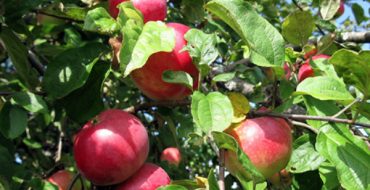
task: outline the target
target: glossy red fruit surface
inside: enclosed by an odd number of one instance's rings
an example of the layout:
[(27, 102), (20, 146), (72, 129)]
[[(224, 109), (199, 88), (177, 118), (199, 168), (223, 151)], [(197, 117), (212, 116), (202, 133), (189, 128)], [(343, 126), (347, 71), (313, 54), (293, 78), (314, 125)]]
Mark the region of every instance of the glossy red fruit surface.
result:
[(169, 147), (162, 151), (161, 158), (162, 161), (166, 161), (170, 164), (172, 164), (178, 166), (181, 161), (181, 154), (178, 148), (174, 147)]
[(322, 54), (318, 55), (316, 55), (311, 58), (306, 60), (304, 64), (300, 67), (298, 74), (298, 81), (300, 82), (309, 77), (313, 77), (315, 75), (313, 70), (310, 64), (310, 60), (314, 61), (320, 59), (329, 59), (330, 57), (330, 56)]
[[(137, 9), (143, 14), (144, 22), (145, 23), (149, 21), (164, 21), (167, 15), (167, 4), (166, 0), (131, 0), (135, 8)], [(117, 7), (119, 4), (129, 0), (109, 0), (109, 11), (112, 17), (116, 18), (117, 17), (119, 13), (119, 9)]]
[[(70, 183), (72, 182), (74, 175), (72, 172), (65, 170), (59, 170), (47, 179), (49, 182), (57, 186), (58, 188), (58, 190), (68, 190), (69, 186)], [(81, 189), (81, 185), (79, 181), (77, 181), (74, 185), (72, 189), (73, 190), (79, 190)]]
[(187, 51), (180, 51), (185, 47), (187, 43), (184, 37), (185, 34), (190, 28), (184, 25), (177, 23), (170, 23), (166, 25), (175, 30), (175, 49), (171, 52), (162, 52), (156, 53), (150, 56), (146, 64), (141, 68), (134, 70), (131, 74), (133, 80), (136, 85), (141, 91), (145, 95), (150, 98), (156, 100), (180, 100), (191, 94), (191, 90), (184, 86), (179, 84), (172, 84), (162, 81), (162, 73), (167, 70), (180, 71), (186, 72), (192, 76), (194, 82), (192, 87), (196, 88), (198, 81), (198, 76), (199, 72), (193, 63), (191, 57)]
[(88, 122), (78, 134), (75, 141), (74, 148), (74, 157), (78, 168), (83, 176), (96, 185), (109, 185), (119, 183), (127, 179), (139, 169), (144, 163), (148, 155), (149, 147), (147, 131), (138, 118), (126, 112), (119, 110), (111, 109), (101, 113), (92, 120)]
[(128, 179), (128, 180), (117, 186), (115, 190), (155, 190), (159, 187), (167, 185), (171, 182), (170, 178), (166, 172), (160, 167), (156, 165), (149, 163), (145, 163), (140, 169), (140, 170)]
[(315, 47), (314, 49), (313, 49), (305, 54), (304, 57), (304, 59), (309, 59), (311, 57), (316, 55), (318, 51), (317, 50)]
[[(257, 170), (267, 178), (285, 168), (289, 161), (292, 150), (292, 139), (290, 126), (285, 120), (271, 117), (259, 117), (261, 118), (247, 119), (236, 127), (226, 131), (235, 138), (243, 151), (248, 156), (252, 163), (257, 169)], [(228, 151), (225, 155), (225, 162), (226, 166), (231, 173), (235, 175), (237, 174), (244, 175), (249, 178), (248, 174), (243, 169), (243, 168), (237, 159), (236, 153)]]

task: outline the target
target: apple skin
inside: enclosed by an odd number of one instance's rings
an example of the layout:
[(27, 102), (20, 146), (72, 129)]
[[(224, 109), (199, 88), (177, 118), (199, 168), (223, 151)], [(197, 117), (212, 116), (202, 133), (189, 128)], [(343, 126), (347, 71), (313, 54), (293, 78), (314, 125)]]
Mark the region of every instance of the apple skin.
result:
[(309, 51), (304, 55), (304, 59), (306, 59), (306, 60), (312, 57), (313, 55), (314, 57), (317, 53), (318, 52), (316, 48), (313, 49)]
[(335, 15), (335, 18), (337, 18), (341, 16), (341, 14), (342, 16), (345, 10), (344, 2), (342, 0), (340, 3), (340, 6), (337, 11)]
[(166, 161), (170, 164), (178, 166), (181, 161), (181, 154), (178, 148), (174, 147), (168, 147), (162, 151), (161, 158), (162, 161)]
[[(149, 21), (164, 21), (167, 15), (167, 4), (166, 0), (131, 0), (135, 8), (139, 10), (143, 14), (144, 22), (145, 23)], [(119, 9), (117, 7), (119, 4), (129, 0), (109, 0), (109, 11), (112, 17), (116, 18), (117, 17), (119, 13)]]
[[(72, 172), (65, 170), (59, 170), (47, 179), (49, 182), (57, 186), (58, 188), (58, 190), (68, 190), (69, 184), (72, 182), (74, 175)], [(73, 190), (79, 190), (81, 189), (81, 185), (80, 181), (77, 181), (74, 185), (72, 189)]]
[(141, 68), (134, 70), (131, 74), (133, 81), (143, 94), (152, 99), (157, 100), (180, 100), (191, 94), (191, 90), (184, 86), (179, 84), (175, 84), (167, 83), (162, 80), (162, 73), (167, 70), (179, 71), (183, 71), (189, 73), (193, 78), (193, 86), (195, 90), (198, 84), (198, 77), (199, 73), (197, 69), (193, 63), (191, 57), (187, 51), (180, 51), (185, 47), (187, 43), (184, 37), (185, 34), (190, 28), (184, 25), (177, 23), (168, 23), (167, 26), (175, 30), (175, 46), (173, 52), (159, 52), (151, 55), (145, 65)]
[(78, 168), (82, 175), (96, 185), (110, 185), (119, 183), (127, 179), (137, 171), (144, 163), (148, 155), (149, 150), (148, 135), (145, 128), (138, 118), (126, 112), (120, 110), (112, 109), (103, 112), (87, 123), (77, 135), (74, 145), (74, 157)]
[[(298, 74), (298, 81), (301, 82), (305, 79), (309, 77), (313, 77), (314, 75), (314, 71), (311, 66), (310, 63), (310, 59), (307, 59), (304, 64), (300, 67)], [(330, 56), (322, 54), (314, 56), (311, 59), (314, 61), (320, 59), (329, 59), (330, 57)]]
[(125, 181), (121, 184), (116, 187), (115, 190), (156, 190), (158, 187), (167, 185), (171, 182), (170, 178), (166, 172), (160, 167), (156, 165), (150, 163), (146, 163), (140, 168), (141, 169), (137, 172), (127, 180)]
[[(284, 119), (269, 117), (258, 117), (260, 118), (248, 119), (234, 127), (228, 129), (225, 131), (235, 138), (241, 148), (251, 161), (251, 162), (256, 168), (265, 178), (269, 178), (274, 174), (285, 168), (289, 161), (292, 150), (292, 138), (290, 125)], [(238, 161), (236, 153), (228, 150), (225, 155), (225, 163), (226, 167), (232, 174), (236, 176), (239, 174), (250, 180), (250, 175), (246, 172)]]

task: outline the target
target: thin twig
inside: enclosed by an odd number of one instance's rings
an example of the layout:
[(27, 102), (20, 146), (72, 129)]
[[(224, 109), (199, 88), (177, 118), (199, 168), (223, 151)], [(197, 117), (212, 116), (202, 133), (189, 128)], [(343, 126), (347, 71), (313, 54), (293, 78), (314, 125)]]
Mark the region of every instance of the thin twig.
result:
[(28, 55), (30, 62), (32, 66), (33, 67), (38, 71), (40, 75), (44, 75), (45, 71), (44, 65), (42, 64), (40, 60), (35, 53), (31, 50), (29, 50), (28, 53), (30, 55)]
[(302, 127), (307, 129), (315, 133), (316, 134), (318, 134), (318, 130), (309, 125), (308, 124), (296, 121), (292, 121), (292, 123), (293, 125)]
[(333, 118), (337, 118), (338, 117), (342, 114), (352, 106), (358, 102), (362, 101), (360, 100), (362, 99), (357, 98), (356, 99), (341, 110), (339, 112), (332, 116)]
[(123, 110), (130, 113), (134, 113), (140, 110), (148, 109), (152, 107), (169, 107), (182, 106), (186, 106), (190, 105), (190, 101), (186, 100), (182, 100), (178, 101), (162, 101), (148, 102), (144, 103), (134, 106), (129, 107)]
[(78, 171), (77, 173), (73, 178), (68, 187), (68, 190), (72, 190), (72, 189), (74, 185), (78, 179), (78, 177), (79, 179), (81, 175)]
[(219, 189), (221, 190), (225, 190), (225, 149), (220, 149), (219, 152), (219, 171), (218, 175), (219, 177), (218, 181)]
[(315, 120), (332, 122), (349, 124), (354, 125), (362, 126), (363, 127), (370, 128), (370, 124), (366, 123), (355, 122), (351, 120), (348, 119), (334, 118), (326, 116), (316, 116), (308, 115), (288, 114), (284, 114), (269, 112), (264, 112), (251, 112), (248, 114), (252, 117), (259, 117), (266, 116), (277, 117), (295, 120), (301, 121), (310, 120)]
[(0, 96), (6, 96), (11, 95), (14, 93), (12, 92), (6, 92), (0, 91)]

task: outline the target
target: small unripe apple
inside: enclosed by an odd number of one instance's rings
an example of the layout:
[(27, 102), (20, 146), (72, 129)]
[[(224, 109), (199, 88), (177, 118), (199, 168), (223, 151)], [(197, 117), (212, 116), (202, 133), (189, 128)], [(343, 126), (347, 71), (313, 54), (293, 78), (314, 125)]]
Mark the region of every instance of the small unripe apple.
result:
[(144, 163), (148, 155), (149, 147), (147, 131), (138, 118), (126, 112), (120, 110), (112, 109), (103, 112), (87, 123), (77, 135), (74, 145), (74, 157), (78, 168), (82, 175), (96, 185), (110, 185), (122, 182), (139, 170), (139, 169)]
[[(261, 118), (247, 119), (235, 127), (225, 130), (236, 139), (240, 147), (249, 158), (251, 162), (256, 168), (265, 178), (269, 178), (274, 174), (285, 168), (289, 161), (292, 150), (292, 138), (290, 125), (284, 119), (269, 117), (259, 117)], [(246, 172), (238, 161), (236, 153), (228, 150), (225, 155), (225, 164), (227, 169), (234, 175), (242, 175), (250, 179), (251, 176)]]
[(129, 179), (118, 185), (115, 189), (116, 190), (155, 190), (160, 187), (163, 186), (170, 184), (171, 180), (167, 173), (160, 167), (156, 165), (149, 163), (145, 163), (140, 169), (139, 171), (134, 174)]
[(184, 86), (179, 84), (173, 84), (162, 81), (162, 73), (167, 70), (178, 71), (183, 71), (189, 73), (193, 78), (193, 88), (196, 89), (198, 82), (198, 76), (199, 72), (193, 63), (191, 58), (188, 52), (182, 50), (186, 45), (187, 43), (184, 37), (185, 34), (190, 28), (184, 25), (177, 23), (168, 23), (167, 26), (173, 29), (175, 33), (175, 46), (172, 52), (159, 52), (151, 55), (145, 65), (141, 68), (134, 70), (131, 74), (133, 81), (143, 94), (154, 100), (180, 100), (191, 94), (191, 90)]
[(172, 164), (178, 166), (181, 161), (181, 154), (178, 148), (174, 147), (169, 147), (162, 151), (161, 158), (162, 161), (166, 161), (170, 164)]
[[(68, 190), (69, 186), (73, 179), (74, 175), (72, 172), (65, 170), (59, 170), (46, 180), (58, 187), (58, 190)], [(79, 190), (81, 189), (81, 185), (80, 181), (76, 181), (76, 182), (73, 187), (72, 190)]]
[[(145, 23), (149, 21), (162, 21), (166, 18), (167, 14), (167, 4), (166, 0), (131, 0), (135, 8), (137, 9), (143, 14), (144, 22)], [(109, 11), (112, 17), (116, 18), (117, 17), (119, 13), (119, 9), (117, 7), (119, 4), (129, 0), (109, 0)]]
[[(311, 66), (310, 63), (310, 59), (307, 59), (304, 64), (300, 67), (298, 74), (298, 81), (300, 82), (309, 77), (313, 77), (314, 75), (314, 71)], [(314, 61), (320, 59), (329, 59), (330, 57), (330, 56), (322, 54), (319, 55), (314, 56), (311, 58), (313, 62)]]

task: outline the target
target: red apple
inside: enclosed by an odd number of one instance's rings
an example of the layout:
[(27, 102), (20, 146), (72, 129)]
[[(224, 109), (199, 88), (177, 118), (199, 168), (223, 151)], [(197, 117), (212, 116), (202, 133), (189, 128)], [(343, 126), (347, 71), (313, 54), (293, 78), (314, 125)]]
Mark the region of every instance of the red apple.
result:
[(96, 185), (108, 185), (120, 183), (127, 179), (137, 171), (144, 163), (148, 155), (149, 147), (147, 131), (138, 118), (126, 112), (119, 110), (112, 109), (103, 112), (87, 123), (77, 135), (74, 147), (74, 156), (76, 164), (82, 175)]
[[(166, 18), (167, 14), (167, 4), (166, 0), (131, 0), (135, 8), (139, 10), (143, 15), (144, 21), (145, 23), (149, 21), (162, 21)], [(117, 7), (119, 4), (129, 0), (109, 0), (109, 11), (112, 17), (116, 18), (117, 17), (119, 13), (119, 9)]]
[[(74, 175), (72, 172), (65, 170), (59, 170), (59, 171), (55, 173), (47, 179), (49, 182), (57, 186), (58, 188), (58, 190), (68, 190), (69, 184), (72, 182)], [(74, 185), (72, 189), (73, 190), (79, 190), (81, 189), (81, 185), (79, 181), (77, 181)]]
[(184, 25), (177, 23), (170, 23), (166, 25), (173, 29), (175, 33), (175, 46), (173, 52), (159, 52), (154, 54), (150, 56), (146, 64), (141, 68), (134, 70), (131, 74), (133, 80), (136, 85), (143, 93), (145, 95), (152, 99), (157, 100), (180, 100), (191, 94), (191, 90), (184, 86), (179, 84), (175, 84), (167, 83), (162, 80), (162, 73), (167, 70), (179, 71), (183, 71), (189, 73), (193, 77), (194, 81), (193, 86), (196, 87), (198, 83), (198, 71), (194, 64), (192, 63), (192, 59), (187, 51), (180, 51), (185, 47), (187, 42), (184, 38), (185, 33), (191, 28)]
[(170, 178), (166, 172), (160, 167), (156, 165), (148, 163), (146, 163), (140, 168), (141, 169), (137, 172), (127, 180), (125, 181), (121, 184), (117, 186), (115, 190), (156, 190), (158, 187), (167, 185), (171, 182)]
[[(313, 77), (314, 75), (314, 71), (311, 66), (310, 63), (310, 59), (307, 59), (304, 64), (300, 67), (298, 74), (298, 81), (300, 82), (309, 77)], [(319, 55), (314, 56), (311, 58), (313, 62), (314, 61), (320, 59), (329, 59), (330, 57), (330, 56), (322, 54)]]
[[(226, 132), (233, 136), (236, 140), (241, 148), (251, 161), (251, 163), (255, 166), (257, 170), (267, 178), (271, 177), (274, 174), (285, 168), (289, 161), (292, 150), (292, 138), (290, 125), (284, 119), (269, 117), (259, 117), (261, 118), (247, 119), (235, 127), (228, 129)], [(251, 176), (246, 172), (238, 161), (237, 157), (235, 152), (228, 151), (225, 155), (225, 164), (229, 171), (234, 175), (241, 175), (247, 178)]]
[(313, 49), (309, 51), (304, 55), (304, 59), (308, 59), (311, 58), (311, 57), (316, 55), (318, 51), (317, 50), (315, 47), (314, 49)]
[(172, 164), (178, 166), (181, 161), (181, 154), (178, 148), (174, 147), (169, 147), (169, 148), (164, 149), (161, 155), (161, 159), (162, 161), (166, 161), (170, 164)]
[(340, 3), (340, 6), (337, 11), (335, 15), (335, 18), (339, 17), (344, 13), (345, 9), (344, 3), (342, 0)]

